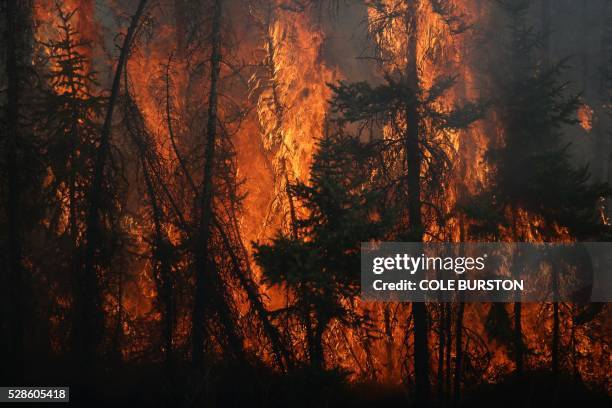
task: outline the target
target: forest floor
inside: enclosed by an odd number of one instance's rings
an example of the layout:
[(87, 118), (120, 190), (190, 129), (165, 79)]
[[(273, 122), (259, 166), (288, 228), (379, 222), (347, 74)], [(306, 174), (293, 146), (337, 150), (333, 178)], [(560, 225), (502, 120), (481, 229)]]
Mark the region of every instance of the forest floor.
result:
[[(297, 370), (289, 374), (275, 373), (264, 367), (246, 367), (242, 365), (223, 364), (202, 372), (194, 370), (186, 364), (177, 365), (171, 369), (159, 364), (135, 364), (107, 365), (88, 375), (72, 370), (68, 364), (58, 361), (51, 364), (39, 365), (38, 369), (29, 369), (21, 385), (44, 386), (70, 386), (70, 406), (97, 407), (258, 407), (264, 408), (289, 407), (356, 407), (395, 406), (410, 407), (414, 405), (407, 387), (382, 385), (375, 382), (347, 382), (345, 373), (334, 371), (319, 372), (310, 370)], [(501, 379), (495, 384), (484, 383), (472, 386), (464, 390), (458, 407), (599, 407), (612, 407), (612, 397), (607, 391), (562, 375), (556, 377), (550, 372), (526, 372), (521, 380), (513, 376)], [(452, 400), (440, 403), (434, 399), (430, 407), (456, 406)], [(20, 404), (23, 408), (29, 404)]]

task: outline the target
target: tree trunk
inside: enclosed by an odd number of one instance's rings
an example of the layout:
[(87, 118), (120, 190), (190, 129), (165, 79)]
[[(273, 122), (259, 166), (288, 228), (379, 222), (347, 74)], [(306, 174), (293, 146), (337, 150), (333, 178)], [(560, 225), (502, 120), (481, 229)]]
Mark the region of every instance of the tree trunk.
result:
[(315, 353), (314, 358), (314, 364), (315, 368), (319, 370), (323, 370), (325, 366), (325, 361), (323, 347), (323, 336), (325, 329), (327, 326), (327, 322), (317, 321), (315, 328), (314, 337), (314, 349)]
[(98, 282), (96, 263), (96, 254), (100, 244), (101, 235), (100, 228), (100, 212), (102, 208), (102, 192), (105, 166), (110, 149), (111, 128), (114, 109), (119, 96), (121, 76), (129, 55), (129, 51), (140, 19), (148, 0), (140, 0), (136, 11), (132, 18), (123, 43), (115, 71), (106, 113), (101, 132), (99, 145), (95, 159), (92, 185), (89, 194), (89, 205), (86, 226), (86, 244), (84, 258), (84, 266), (78, 279), (80, 283), (74, 294), (73, 312), (74, 316), (73, 333), (73, 351), (82, 366), (89, 367), (88, 362), (96, 356), (96, 350), (101, 338), (100, 331), (103, 319), (99, 297)]
[(384, 322), (385, 332), (385, 343), (386, 359), (387, 379), (390, 383), (393, 377), (395, 364), (394, 363), (393, 350), (394, 344), (392, 319), (391, 312), (391, 307), (389, 303), (385, 303), (383, 307)]
[[(515, 302), (513, 303), (514, 327), (514, 336), (513, 340), (515, 365), (517, 378), (521, 378), (523, 373), (523, 348), (522, 325), (522, 311), (521, 296), (518, 292), (515, 296)], [(519, 234), (517, 223), (517, 210), (511, 207), (513, 234), (515, 242), (521, 242), (522, 238)], [(518, 279), (520, 275), (521, 255), (520, 250), (515, 252), (519, 258), (518, 260), (513, 260), (512, 273), (513, 278)]]
[(444, 360), (445, 356), (446, 336), (446, 303), (440, 303), (439, 305), (440, 315), (438, 331), (438, 365), (437, 374), (438, 400), (438, 404), (443, 407), (444, 395)]
[(444, 306), (446, 306), (446, 318), (445, 322), (446, 340), (446, 369), (445, 388), (446, 404), (447, 406), (450, 400), (451, 390), (451, 362), (452, 340), (452, 306), (449, 302)]
[(168, 366), (172, 363), (173, 347), (172, 341), (174, 324), (173, 290), (171, 270), (169, 247), (168, 239), (163, 230), (161, 222), (163, 218), (161, 210), (158, 204), (154, 188), (147, 165), (146, 161), (142, 160), (143, 172), (153, 216), (155, 235), (155, 247), (153, 252), (155, 269), (154, 270), (157, 286), (158, 296), (158, 300), (161, 311), (162, 342), (166, 365)]
[[(417, 3), (412, 1), (407, 3), (406, 19), (405, 23), (407, 35), (408, 54), (406, 70), (406, 76), (409, 88), (413, 91), (412, 97), (406, 101), (405, 112), (407, 126), (405, 138), (405, 150), (407, 170), (408, 197), (408, 214), (410, 226), (408, 231), (408, 235), (412, 241), (421, 242), (423, 231), (421, 208), (421, 188), (420, 184), (421, 156), (419, 142), (419, 122), (418, 109), (416, 97), (419, 86), (417, 60)], [(414, 324), (414, 361), (416, 392), (415, 397), (417, 406), (424, 406), (428, 404), (430, 388), (429, 377), (429, 361), (427, 315), (426, 305), (421, 302), (412, 302), (412, 309)]]
[[(553, 283), (553, 328), (551, 354), (551, 363), (554, 376), (558, 375), (558, 358), (559, 336), (559, 304), (556, 300), (558, 297), (558, 275), (553, 261), (552, 275)], [(542, 0), (542, 25), (543, 37), (542, 41), (543, 61), (543, 65), (545, 69), (549, 68), (550, 62), (550, 47), (551, 25), (551, 8), (550, 0)]]
[(192, 319), (192, 363), (197, 367), (201, 367), (203, 363), (203, 353), (205, 306), (207, 290), (207, 268), (210, 262), (209, 255), (209, 241), (211, 228), (213, 196), (213, 179), (212, 174), (214, 166), (217, 129), (218, 89), (220, 72), (221, 52), (221, 34), (222, 0), (215, 0), (212, 24), (211, 44), (212, 48), (210, 62), (211, 73), (210, 80), (210, 91), (208, 101), (208, 111), (204, 170), (202, 191), (200, 197), (200, 221), (196, 251), (196, 289)]
[(542, 42), (543, 64), (544, 67), (548, 67), (550, 59), (550, 48), (551, 26), (551, 9), (550, 0), (542, 0), (541, 20), (542, 26)]
[(6, 29), (6, 67), (7, 85), (6, 126), (7, 132), (6, 139), (6, 160), (7, 194), (6, 201), (8, 264), (6, 280), (8, 293), (7, 333), (8, 345), (8, 360), (7, 368), (14, 378), (21, 378), (25, 337), (24, 323), (26, 319), (24, 301), (26, 295), (24, 291), (24, 272), (21, 260), (22, 255), (21, 220), (20, 202), (21, 198), (21, 170), (19, 166), (19, 127), (20, 81), (18, 71), (18, 63), (20, 43), (18, 36), (25, 24), (21, 19), (23, 18), (22, 2), (18, 0), (8, 0), (5, 7)]
[(176, 36), (177, 50), (180, 57), (182, 58), (185, 54), (186, 49), (188, 44), (187, 45), (188, 32), (187, 34), (188, 16), (188, 7), (185, 0), (174, 0), (174, 11), (176, 32)]
[[(553, 324), (551, 358), (551, 363), (554, 376), (557, 376), (559, 371), (559, 354), (560, 332), (559, 302), (555, 301), (553, 303)], [(557, 299), (559, 295), (559, 277), (555, 266), (553, 261), (552, 280), (553, 278), (553, 296)]]
[(465, 303), (460, 301), (458, 305), (456, 325), (455, 326), (455, 342), (456, 354), (455, 358), (454, 389), (454, 405), (455, 407), (459, 406), (461, 397), (461, 392), (462, 370), (463, 362), (462, 335), (463, 327), (463, 319)]

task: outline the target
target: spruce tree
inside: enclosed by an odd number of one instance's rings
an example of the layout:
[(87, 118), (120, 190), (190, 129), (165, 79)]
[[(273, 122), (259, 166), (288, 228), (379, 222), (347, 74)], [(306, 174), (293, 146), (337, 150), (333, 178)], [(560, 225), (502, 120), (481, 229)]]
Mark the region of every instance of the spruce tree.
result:
[[(474, 222), (471, 233), (487, 240), (537, 241), (557, 241), (565, 238), (561, 231), (566, 230), (573, 239), (600, 239), (607, 235), (608, 227), (601, 222), (598, 202), (611, 193), (607, 185), (591, 182), (588, 166), (576, 166), (570, 153), (571, 143), (566, 142), (564, 132), (578, 123), (576, 112), (580, 105), (580, 95), (568, 93), (569, 84), (562, 79), (568, 60), (550, 61), (547, 52), (542, 59), (542, 39), (548, 33), (540, 33), (528, 23), (531, 0), (513, 1), (497, 1), (506, 21), (503, 46), (491, 62), (493, 103), (502, 133), (502, 140), (489, 149), (486, 158), (490, 170), (486, 189), (464, 208)], [(518, 299), (514, 306), (512, 339), (508, 339), (508, 319), (504, 309), (496, 306), (491, 308), (487, 323), (488, 332), (504, 337), (503, 341), (512, 347), (517, 373), (523, 372), (525, 348), (521, 324), (521, 303)], [(553, 368), (558, 368), (556, 350), (559, 344), (558, 316), (556, 311), (553, 335)], [(555, 289), (558, 285), (559, 275), (553, 271), (552, 282)], [(531, 223), (536, 218), (543, 222)]]
[(365, 145), (349, 136), (337, 134), (322, 138), (312, 165), (309, 183), (299, 182), (289, 187), (297, 207), (304, 209), (305, 216), (296, 218), (296, 233), (287, 234), (280, 232), (269, 244), (255, 244), (255, 260), (262, 267), (264, 283), (273, 286), (286, 285), (291, 292), (293, 301), (284, 311), (300, 322), (306, 333), (307, 353), (311, 367), (320, 370), (324, 368), (323, 334), (334, 319), (346, 324), (359, 324), (361, 317), (350, 307), (351, 301), (359, 292), (360, 242), (383, 237), (394, 215), (389, 205), (386, 210), (382, 204), (386, 191), (372, 179), (372, 165), (377, 149), (372, 145)]
[[(66, 11), (58, 4), (55, 11), (58, 17), (58, 37), (42, 44), (48, 53), (47, 87), (41, 100), (40, 129), (44, 136), (49, 182), (46, 190), (50, 204), (48, 218), (50, 231), (57, 236), (58, 253), (67, 255), (65, 259), (57, 259), (59, 268), (68, 271), (72, 299), (71, 312), (72, 316), (71, 345), (75, 357), (83, 353), (84, 343), (93, 341), (101, 336), (103, 325), (98, 277), (83, 274), (83, 251), (88, 192), (91, 187), (94, 163), (93, 159), (99, 140), (99, 123), (103, 100), (95, 91), (98, 87), (95, 71), (91, 70), (87, 54), (90, 43), (80, 40), (80, 35), (71, 22), (77, 10)], [(87, 317), (83, 314), (85, 309), (98, 310)], [(99, 249), (107, 255), (107, 250)]]
[[(381, 139), (383, 160), (381, 170), (395, 190), (394, 203), (404, 203), (403, 216), (398, 224), (402, 228), (392, 237), (396, 240), (422, 242), (432, 225), (444, 225), (445, 215), (435, 203), (444, 202), (444, 186), (448, 185), (455, 153), (451, 137), (452, 132), (466, 129), (482, 116), (484, 106), (479, 102), (469, 102), (447, 108), (441, 102), (453, 88), (457, 80), (457, 76), (441, 75), (427, 88), (423, 86), (416, 73), (418, 69), (416, 61), (403, 72), (386, 73), (384, 84), (374, 86), (365, 82), (349, 83), (343, 82), (333, 85), (332, 110), (342, 124), (348, 123), (371, 128), (387, 127), (390, 131)], [(414, 360), (416, 391), (415, 396), (417, 405), (424, 406), (428, 403), (430, 391), (429, 376), (428, 317), (426, 305), (420, 302), (412, 302), (412, 311), (414, 322)], [(416, 32), (410, 32), (409, 37), (410, 55), (416, 55)]]

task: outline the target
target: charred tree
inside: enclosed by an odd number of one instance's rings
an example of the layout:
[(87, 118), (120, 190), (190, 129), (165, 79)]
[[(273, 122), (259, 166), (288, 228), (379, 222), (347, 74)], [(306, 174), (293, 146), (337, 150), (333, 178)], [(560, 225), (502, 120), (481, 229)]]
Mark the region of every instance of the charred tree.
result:
[(214, 261), (211, 257), (210, 244), (211, 227), (213, 216), (213, 202), (214, 192), (213, 173), (217, 140), (218, 112), (218, 91), (221, 66), (221, 24), (223, 0), (215, 0), (213, 6), (213, 15), (211, 25), (211, 33), (210, 42), (211, 46), (210, 67), (210, 86), (208, 98), (208, 114), (206, 128), (206, 145), (204, 155), (204, 171), (202, 185), (198, 203), (199, 221), (197, 232), (195, 255), (196, 285), (192, 318), (192, 362), (195, 367), (202, 367), (204, 360), (203, 346), (205, 337), (206, 297), (216, 290), (209, 287), (214, 279), (213, 265)]
[(138, 26), (148, 0), (140, 0), (127, 30), (116, 66), (103, 124), (100, 133), (99, 144), (95, 154), (91, 188), (88, 194), (88, 206), (85, 233), (85, 248), (83, 258), (83, 266), (78, 279), (80, 284), (75, 294), (75, 324), (73, 328), (76, 341), (76, 353), (81, 363), (88, 367), (88, 362), (95, 358), (101, 337), (100, 326), (103, 320), (100, 301), (100, 296), (98, 284), (98, 255), (102, 239), (101, 213), (104, 207), (104, 189), (105, 169), (111, 146), (111, 131), (114, 111), (119, 95), (122, 75), (129, 56), (131, 46)]
[(142, 115), (130, 92), (128, 84), (128, 76), (126, 71), (125, 79), (124, 102), (124, 122), (135, 149), (135, 153), (139, 159), (145, 184), (145, 189), (151, 211), (153, 226), (152, 248), (151, 255), (153, 267), (153, 273), (157, 290), (157, 304), (161, 315), (160, 322), (162, 337), (161, 346), (166, 368), (171, 369), (173, 361), (173, 336), (176, 316), (175, 307), (174, 284), (172, 274), (172, 267), (176, 250), (170, 241), (163, 224), (168, 218), (163, 209), (163, 201), (159, 192), (157, 176), (161, 173), (160, 169), (161, 165), (152, 140), (146, 129)]
[[(49, 154), (45, 159), (45, 165), (53, 175), (45, 194), (53, 198), (49, 200), (48, 216), (50, 220), (60, 220), (66, 209), (63, 203), (67, 203), (67, 222), (53, 221), (49, 223), (53, 233), (58, 235), (57, 244), (58, 253), (57, 262), (68, 270), (71, 282), (71, 291), (75, 299), (72, 312), (75, 317), (80, 298), (76, 293), (81, 290), (82, 235), (85, 220), (87, 188), (91, 188), (91, 179), (99, 117), (102, 105), (102, 98), (94, 93), (97, 86), (95, 73), (89, 69), (91, 61), (87, 58), (89, 43), (80, 39), (80, 33), (74, 27), (73, 21), (77, 10), (64, 10), (58, 5), (54, 13), (60, 22), (58, 26), (59, 36), (43, 44), (49, 51), (49, 65), (46, 77), (49, 87), (43, 90), (41, 101), (42, 108), (38, 120), (45, 125), (42, 138)], [(75, 350), (79, 347), (77, 322), (75, 319), (71, 345)]]
[[(604, 184), (592, 182), (588, 166), (579, 167), (574, 164), (570, 144), (565, 141), (564, 130), (577, 124), (576, 113), (580, 103), (579, 96), (568, 93), (568, 82), (564, 81), (565, 60), (553, 61), (549, 56), (547, 35), (550, 30), (549, 11), (545, 1), (542, 13), (543, 34), (529, 24), (531, 0), (518, 2), (498, 1), (507, 25), (504, 35), (504, 47), (491, 54), (491, 79), (495, 93), (492, 97), (494, 109), (499, 117), (504, 146), (494, 145), (488, 151), (486, 159), (493, 169), (488, 180), (489, 187), (475, 198), (479, 232), (473, 230), (481, 239), (525, 241), (557, 241), (564, 237), (559, 234), (559, 228), (566, 228), (573, 239), (597, 239), (607, 235), (609, 227), (602, 223), (598, 210), (598, 201), (610, 195), (610, 188)], [(524, 358), (527, 350), (522, 338), (522, 306), (518, 298), (513, 308), (513, 348), (516, 370), (519, 375), (525, 368)], [(559, 305), (553, 307), (553, 355), (559, 344)], [(543, 219), (543, 225), (535, 226), (531, 221), (535, 216)], [(513, 273), (521, 273), (517, 268)]]
[[(332, 111), (338, 115), (341, 126), (347, 123), (356, 123), (365, 128), (389, 126), (393, 135), (381, 141), (385, 154), (397, 155), (402, 158), (402, 165), (399, 169), (388, 163), (380, 163), (385, 167), (392, 167), (395, 176), (401, 175), (401, 183), (395, 186), (398, 194), (392, 199), (405, 203), (402, 222), (403, 229), (395, 238), (421, 243), (427, 228), (423, 223), (423, 202), (433, 190), (439, 191), (439, 185), (450, 172), (452, 150), (447, 143), (448, 131), (466, 128), (481, 116), (482, 106), (478, 103), (468, 103), (440, 113), (435, 104), (455, 85), (455, 77), (441, 75), (428, 90), (419, 77), (420, 67), (417, 60), (418, 28), (420, 2), (404, 2), (401, 8), (391, 10), (377, 3), (371, 5), (377, 15), (376, 23), (370, 28), (374, 37), (379, 39), (378, 51), (383, 54), (382, 61), (386, 58), (392, 59), (394, 55), (389, 56), (385, 36), (390, 25), (402, 25), (401, 34), (405, 48), (401, 56), (402, 64), (400, 68), (393, 64), (388, 68), (382, 62), (386, 83), (376, 87), (364, 82), (333, 85)], [(414, 322), (414, 346), (415, 396), (417, 405), (428, 405), (430, 396), (428, 329), (427, 307), (424, 303), (416, 302), (411, 305)], [(430, 6), (447, 21), (458, 21), (444, 2), (433, 1)], [(427, 166), (423, 166), (423, 157), (430, 155), (434, 160)], [(433, 116), (442, 120), (429, 121)]]
[[(307, 364), (315, 371), (323, 371), (326, 367), (323, 337), (331, 322), (336, 320), (345, 325), (358, 327), (365, 318), (342, 301), (352, 299), (356, 294), (358, 277), (355, 273), (358, 263), (358, 248), (360, 240), (368, 240), (381, 235), (389, 224), (389, 210), (378, 207), (381, 192), (370, 184), (369, 175), (374, 146), (362, 145), (359, 141), (345, 135), (328, 135), (322, 140), (312, 166), (310, 182), (291, 185), (292, 196), (307, 212), (308, 216), (296, 218), (296, 225), (300, 230), (296, 238), (293, 233), (280, 231), (270, 244), (255, 244), (255, 260), (263, 269), (264, 283), (275, 286), (286, 285), (292, 292), (292, 301), (285, 311), (298, 321), (304, 330), (305, 352), (308, 359)], [(380, 221), (369, 220), (367, 214), (380, 210)]]
[[(408, 211), (409, 226), (406, 237), (410, 241), (419, 242), (423, 241), (423, 226), (421, 210), (421, 178), (422, 156), (420, 146), (418, 100), (417, 95), (420, 89), (417, 61), (417, 50), (418, 16), (417, 12), (418, 2), (408, 1), (405, 17), (407, 43), (406, 86), (413, 93), (409, 95), (405, 104), (406, 133), (404, 138), (405, 144), (405, 156), (407, 173)], [(424, 302), (412, 302), (412, 311), (414, 322), (414, 365), (416, 389), (416, 402), (418, 406), (427, 404), (430, 392), (429, 366), (428, 327), (427, 308)]]

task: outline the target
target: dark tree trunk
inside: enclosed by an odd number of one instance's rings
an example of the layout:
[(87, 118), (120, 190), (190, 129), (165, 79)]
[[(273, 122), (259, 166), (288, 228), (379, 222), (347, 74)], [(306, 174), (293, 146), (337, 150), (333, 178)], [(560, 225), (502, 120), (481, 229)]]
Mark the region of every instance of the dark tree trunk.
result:
[(210, 91), (208, 99), (208, 114), (206, 132), (206, 141), (203, 185), (200, 197), (200, 224), (198, 229), (197, 246), (195, 250), (196, 258), (196, 289), (192, 319), (192, 363), (197, 367), (201, 367), (203, 363), (203, 351), (206, 297), (208, 291), (206, 285), (211, 283), (206, 280), (211, 277), (207, 272), (208, 267), (211, 263), (209, 245), (213, 207), (213, 173), (217, 133), (218, 109), (218, 92), (221, 57), (221, 34), (222, 0), (215, 0), (212, 24), (211, 44), (212, 48), (210, 62)]
[(185, 55), (185, 51), (187, 47), (187, 41), (188, 33), (187, 35), (188, 13), (188, 8), (186, 0), (174, 0), (174, 9), (176, 32), (176, 37), (177, 49), (178, 53), (181, 57)]
[(542, 42), (543, 60), (543, 64), (546, 68), (549, 64), (550, 58), (550, 48), (551, 26), (551, 7), (550, 0), (542, 0), (541, 21), (542, 19)]
[(308, 350), (308, 354), (311, 367), (316, 369), (317, 367), (316, 347), (315, 346), (314, 331), (312, 319), (309, 311), (303, 313), (303, 317), (302, 317), (305, 328), (306, 334), (306, 338)]
[[(560, 333), (560, 325), (559, 302), (553, 301), (553, 323), (552, 336), (551, 359), (552, 370), (554, 375), (557, 376), (559, 371), (559, 355)], [(559, 278), (556, 266), (555, 266), (553, 260), (552, 276), (553, 296), (557, 299), (559, 295)]]
[(145, 160), (143, 160), (143, 172), (153, 216), (155, 235), (155, 247), (153, 253), (155, 266), (154, 271), (157, 285), (158, 297), (158, 301), (161, 311), (162, 342), (166, 365), (168, 366), (172, 363), (173, 347), (172, 343), (174, 322), (173, 293), (169, 247), (170, 243), (162, 227), (162, 223), (163, 215), (158, 203), (152, 180)]
[(24, 331), (25, 311), (24, 300), (26, 296), (24, 292), (24, 272), (22, 264), (22, 236), (20, 203), (21, 197), (21, 170), (19, 164), (19, 128), (20, 80), (18, 70), (20, 54), (19, 50), (21, 42), (19, 36), (26, 24), (23, 20), (23, 2), (18, 0), (7, 0), (5, 8), (6, 26), (6, 65), (7, 87), (6, 124), (6, 160), (7, 194), (6, 201), (8, 264), (6, 280), (8, 293), (7, 333), (8, 345), (7, 355), (9, 364), (5, 367), (17, 378), (21, 378), (25, 336)]
[(446, 402), (448, 406), (450, 400), (451, 386), (451, 363), (452, 341), (452, 305), (448, 302), (445, 306), (446, 320), (445, 319), (446, 342), (446, 359), (445, 390)]
[[(523, 352), (522, 319), (522, 311), (521, 296), (519, 292), (515, 296), (515, 301), (513, 304), (514, 309), (513, 310), (514, 330), (513, 339), (516, 374), (518, 378), (522, 378), (524, 359)], [(517, 210), (513, 208), (511, 209), (512, 217), (513, 233), (515, 242), (521, 242), (522, 238), (519, 234), (517, 223)], [(513, 261), (512, 276), (516, 279), (518, 279), (521, 273), (520, 268), (521, 262), (520, 258), (521, 254), (518, 252), (519, 259)]]
[(394, 370), (393, 348), (394, 346), (393, 329), (393, 325), (391, 313), (391, 306), (386, 302), (383, 307), (385, 334), (385, 343), (387, 374), (388, 381), (392, 381)]
[(323, 370), (325, 366), (325, 362), (323, 348), (323, 336), (325, 329), (327, 326), (327, 322), (317, 321), (315, 328), (314, 335), (314, 349), (313, 364), (314, 368), (319, 370)]
[(465, 303), (460, 301), (458, 304), (456, 324), (455, 325), (455, 349), (456, 347), (454, 382), (454, 405), (455, 407), (459, 406), (461, 398), (461, 386), (462, 376), (463, 356), (462, 341), (463, 319)]
[[(409, 2), (405, 22), (407, 34), (408, 54), (406, 72), (406, 78), (408, 82), (408, 86), (414, 94), (406, 101), (405, 112), (407, 126), (405, 138), (405, 150), (407, 170), (408, 198), (409, 238), (413, 241), (422, 242), (423, 228), (421, 210), (421, 187), (420, 183), (421, 157), (419, 142), (419, 117), (416, 97), (419, 87), (418, 70), (416, 57), (417, 49), (417, 5), (413, 2)], [(426, 305), (421, 302), (412, 302), (412, 311), (414, 322), (414, 361), (416, 392), (415, 396), (417, 405), (423, 406), (428, 404), (430, 391), (429, 374), (429, 361), (427, 315)]]
[(437, 379), (438, 404), (443, 407), (444, 395), (444, 361), (445, 357), (446, 335), (446, 303), (439, 303), (440, 316), (438, 330), (438, 358)]
[[(549, 68), (550, 62), (550, 48), (551, 26), (551, 7), (550, 0), (542, 0), (542, 25), (543, 37), (542, 41), (543, 61), (543, 65), (545, 68)], [(553, 328), (551, 354), (551, 363), (554, 376), (558, 375), (558, 359), (559, 337), (559, 303), (553, 300)], [(558, 275), (554, 266), (551, 271), (552, 275), (553, 285), (553, 295), (556, 300), (558, 296)]]
[(148, 0), (140, 0), (136, 11), (132, 18), (123, 43), (115, 71), (105, 117), (102, 127), (94, 167), (93, 180), (88, 198), (89, 204), (85, 230), (86, 242), (84, 260), (84, 265), (78, 277), (79, 284), (74, 294), (74, 302), (73, 309), (74, 321), (72, 332), (73, 351), (82, 367), (89, 367), (89, 362), (95, 358), (98, 344), (101, 338), (101, 327), (103, 322), (96, 264), (96, 255), (101, 242), (100, 220), (103, 198), (102, 193), (106, 161), (109, 156), (112, 121), (114, 109), (119, 95), (121, 77), (129, 55), (129, 51), (140, 19)]

